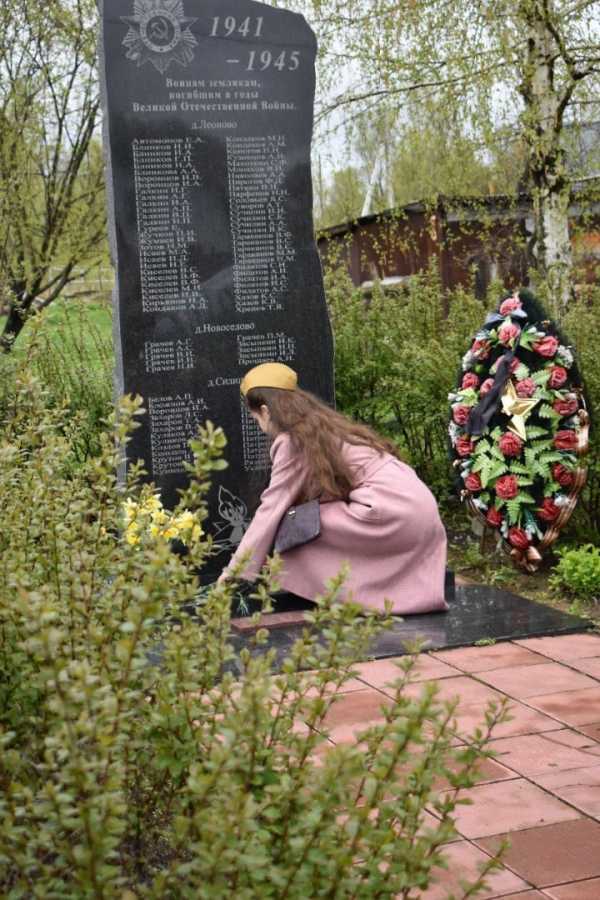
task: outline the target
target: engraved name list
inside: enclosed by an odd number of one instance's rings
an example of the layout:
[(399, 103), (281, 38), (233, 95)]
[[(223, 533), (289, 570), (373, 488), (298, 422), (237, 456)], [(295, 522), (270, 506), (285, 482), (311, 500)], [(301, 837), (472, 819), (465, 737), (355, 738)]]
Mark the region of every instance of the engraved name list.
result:
[[(144, 459), (149, 478), (155, 481), (166, 504), (173, 505), (186, 481), (185, 462), (191, 459), (188, 441), (208, 417), (228, 435), (228, 469), (220, 474), (208, 501), (214, 522), (223, 520), (219, 497), (234, 497), (250, 514), (258, 499), (259, 478), (269, 464), (267, 443), (241, 402), (238, 385), (248, 367), (270, 359), (285, 362), (297, 368), (302, 386), (331, 401), (333, 397), (332, 342), (312, 224), (310, 157), (314, 93), (315, 37), (302, 16), (249, 0), (103, 0), (100, 4), (104, 138), (108, 172), (110, 241), (117, 276), (114, 303), (118, 393), (142, 394), (147, 412), (127, 449), (127, 460)], [(236, 541), (244, 530), (236, 523)], [(231, 551), (232, 536), (222, 545)]]

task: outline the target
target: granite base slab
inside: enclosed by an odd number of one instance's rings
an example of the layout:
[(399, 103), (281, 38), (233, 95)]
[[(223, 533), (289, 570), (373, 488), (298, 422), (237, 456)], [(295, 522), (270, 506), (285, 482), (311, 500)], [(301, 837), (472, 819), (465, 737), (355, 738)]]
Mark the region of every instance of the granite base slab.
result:
[[(369, 657), (382, 658), (407, 654), (417, 642), (422, 650), (444, 649), (472, 645), (482, 641), (498, 642), (524, 638), (566, 634), (586, 631), (592, 626), (592, 622), (491, 586), (481, 585), (457, 585), (454, 598), (446, 612), (407, 616), (401, 619), (395, 619), (391, 627), (379, 636), (370, 649)], [(278, 660), (285, 658), (295, 640), (299, 638), (304, 626), (297, 618), (295, 622), (277, 628), (270, 632), (267, 646), (276, 650)], [(237, 650), (247, 645), (254, 653), (251, 631), (245, 632), (236, 629), (232, 635), (232, 642)], [(258, 652), (265, 652), (262, 646)], [(263, 625), (268, 628), (268, 620)]]

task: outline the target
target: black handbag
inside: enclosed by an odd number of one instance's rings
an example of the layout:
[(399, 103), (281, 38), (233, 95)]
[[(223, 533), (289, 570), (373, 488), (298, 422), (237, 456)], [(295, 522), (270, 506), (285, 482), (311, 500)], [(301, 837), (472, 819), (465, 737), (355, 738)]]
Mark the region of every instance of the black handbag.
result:
[(282, 553), (307, 543), (317, 538), (320, 534), (320, 507), (319, 500), (315, 499), (299, 505), (290, 507), (282, 518), (275, 536), (274, 549), (277, 553)]

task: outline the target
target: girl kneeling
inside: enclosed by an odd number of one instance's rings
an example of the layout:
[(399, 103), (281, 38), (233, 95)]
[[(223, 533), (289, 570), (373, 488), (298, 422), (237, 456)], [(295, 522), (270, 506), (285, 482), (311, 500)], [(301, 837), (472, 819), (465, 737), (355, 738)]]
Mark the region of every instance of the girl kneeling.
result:
[(446, 555), (446, 537), (434, 497), (409, 466), (400, 461), (392, 444), (365, 426), (352, 422), (297, 386), (297, 374), (287, 366), (268, 362), (249, 371), (240, 386), (252, 417), (272, 441), (270, 451), (272, 470), (269, 484), (261, 497), (260, 504), (239, 546), (220, 579), (229, 578), (229, 569), (245, 555), (251, 555), (242, 577), (253, 581), (271, 551), (278, 528), (289, 507), (316, 497), (320, 502), (321, 534), (316, 540), (282, 553), (283, 569), (280, 579), (283, 589), (311, 601), (325, 590), (325, 581), (337, 574), (345, 561), (351, 569), (344, 588), (354, 601), (368, 608), (382, 610), (386, 599), (391, 601), (394, 614), (422, 613), (447, 609), (444, 594)]

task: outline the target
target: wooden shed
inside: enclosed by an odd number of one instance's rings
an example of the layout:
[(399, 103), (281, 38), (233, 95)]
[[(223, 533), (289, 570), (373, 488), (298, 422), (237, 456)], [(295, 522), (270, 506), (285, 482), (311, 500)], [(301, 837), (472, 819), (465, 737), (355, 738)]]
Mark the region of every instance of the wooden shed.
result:
[[(521, 194), (516, 197), (492, 196), (473, 198), (439, 198), (435, 204), (417, 203), (371, 215), (325, 229), (317, 237), (322, 261), (344, 263), (354, 284), (368, 291), (376, 279), (389, 286), (400, 285), (405, 278), (434, 266), (438, 269), (442, 285), (447, 289), (470, 284), (473, 277), (476, 295), (483, 297), (492, 279), (500, 279), (507, 288), (527, 284), (527, 273), (533, 236), (532, 204), (529, 194)], [(582, 187), (575, 186), (570, 210), (573, 227), (573, 244), (578, 283), (600, 283), (600, 200), (590, 198)]]

